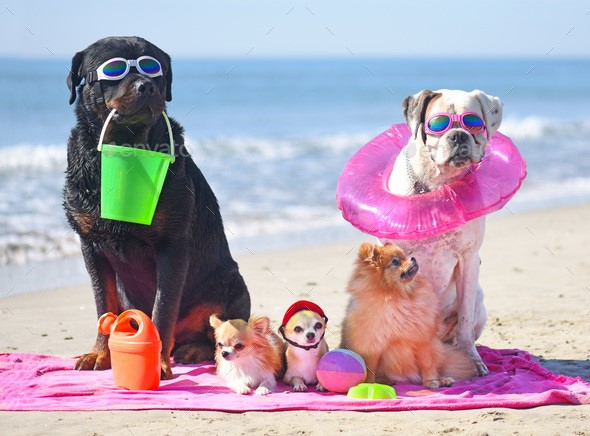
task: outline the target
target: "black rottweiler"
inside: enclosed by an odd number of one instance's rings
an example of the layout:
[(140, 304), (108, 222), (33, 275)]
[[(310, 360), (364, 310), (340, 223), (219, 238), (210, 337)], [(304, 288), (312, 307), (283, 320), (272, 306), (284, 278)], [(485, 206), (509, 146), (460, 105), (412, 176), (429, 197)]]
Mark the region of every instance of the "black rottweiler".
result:
[[(162, 378), (171, 378), (170, 358), (171, 352), (176, 362), (195, 363), (214, 358), (214, 346), (209, 325), (209, 315), (216, 313), (225, 318), (248, 319), (250, 312), (250, 296), (236, 263), (230, 254), (217, 201), (209, 185), (184, 146), (183, 128), (170, 118), (176, 149), (176, 161), (170, 165), (152, 223), (148, 226), (100, 218), (100, 153), (96, 150), (101, 129), (109, 113), (117, 109), (106, 131), (104, 143), (156, 149), (169, 143), (166, 124), (162, 116), (166, 102), (172, 100), (171, 89), (172, 75), (170, 57), (154, 45), (139, 37), (108, 37), (98, 41), (74, 56), (67, 83), (71, 93), (70, 105), (79, 97), (76, 107), (77, 124), (72, 130), (68, 142), (64, 205), (69, 223), (80, 237), (82, 251), (94, 293), (98, 316), (110, 311), (116, 314), (133, 307), (150, 314), (160, 334), (162, 342)], [(76, 369), (110, 369), (110, 357), (106, 337), (99, 333), (94, 347), (91, 352), (80, 357)], [(103, 65), (114, 58), (123, 59)]]

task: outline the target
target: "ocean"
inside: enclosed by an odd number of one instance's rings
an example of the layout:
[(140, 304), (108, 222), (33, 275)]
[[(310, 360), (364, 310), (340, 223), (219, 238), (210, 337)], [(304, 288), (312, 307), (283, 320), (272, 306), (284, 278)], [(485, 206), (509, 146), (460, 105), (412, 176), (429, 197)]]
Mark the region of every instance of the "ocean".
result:
[[(504, 104), (504, 119), (499, 131), (511, 137), (528, 162), (528, 178), (509, 206), (511, 212), (590, 200), (590, 81), (590, 59), (543, 59), (174, 59), (173, 99), (166, 110), (185, 127), (187, 145), (218, 197), (232, 251), (236, 254), (348, 238), (357, 231), (343, 220), (335, 204), (335, 184), (345, 163), (357, 149), (392, 124), (402, 122), (401, 103), (405, 97), (426, 88), (479, 89), (501, 98)], [(16, 276), (30, 270), (55, 270), (42, 267), (60, 259), (77, 259), (75, 280), (80, 280), (80, 247), (74, 233), (69, 228), (60, 202), (66, 164), (66, 140), (75, 121), (66, 83), (70, 60), (40, 60), (0, 59), (0, 224), (0, 295)], [(53, 278), (28, 287), (48, 286), (65, 273), (56, 271)]]

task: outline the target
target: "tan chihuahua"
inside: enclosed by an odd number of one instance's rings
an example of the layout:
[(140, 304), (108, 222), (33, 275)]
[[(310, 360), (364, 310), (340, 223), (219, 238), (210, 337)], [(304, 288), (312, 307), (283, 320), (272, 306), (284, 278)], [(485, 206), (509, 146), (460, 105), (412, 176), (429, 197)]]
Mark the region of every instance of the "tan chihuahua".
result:
[(262, 395), (269, 394), (276, 386), (276, 379), (282, 377), (284, 373), (284, 366), (285, 345), (279, 336), (271, 330), (269, 317), (251, 317), (248, 322), (238, 319), (223, 321), (213, 314), (210, 318), (210, 325), (215, 329), (216, 349), (215, 355), (217, 374), (226, 380), (228, 386), (240, 394), (250, 394), (253, 388), (255, 394)]
[(286, 353), (287, 369), (283, 381), (292, 386), (294, 392), (304, 392), (308, 390), (307, 385), (316, 384), (316, 391), (326, 391), (317, 380), (316, 371), (319, 360), (329, 350), (324, 337), (328, 320), (321, 308), (314, 303), (302, 299), (292, 305), (287, 311), (283, 319), (283, 323), (279, 330), (288, 344)]

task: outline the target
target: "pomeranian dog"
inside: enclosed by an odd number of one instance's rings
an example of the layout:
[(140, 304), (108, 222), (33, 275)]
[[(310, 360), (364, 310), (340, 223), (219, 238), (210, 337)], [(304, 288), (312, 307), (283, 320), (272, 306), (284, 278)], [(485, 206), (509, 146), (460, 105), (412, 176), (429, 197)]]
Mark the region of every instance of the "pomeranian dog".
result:
[(225, 380), (230, 388), (241, 394), (250, 394), (253, 389), (255, 394), (262, 395), (269, 394), (276, 386), (276, 379), (282, 377), (284, 373), (284, 367), (285, 345), (279, 336), (271, 330), (269, 317), (250, 317), (249, 322), (239, 319), (223, 321), (213, 314), (210, 318), (210, 324), (215, 329), (216, 350), (215, 357), (217, 374)]
[(286, 360), (287, 368), (283, 381), (287, 384), (293, 386), (293, 392), (306, 392), (308, 389), (307, 385), (315, 384), (317, 392), (326, 390), (317, 380), (316, 371), (319, 360), (328, 350), (328, 346), (324, 338), (328, 319), (321, 308), (316, 304), (310, 301), (300, 300), (293, 304), (286, 312), (279, 331), (287, 343)]
[(355, 351), (363, 357), (367, 366), (367, 382), (388, 382), (405, 381), (421, 384), (429, 388), (451, 386), (455, 380), (466, 380), (476, 375), (470, 358), (454, 346), (442, 342), (440, 335), (444, 327), (440, 318), (438, 297), (427, 280), (418, 271), (418, 264), (414, 258), (408, 258), (398, 246), (392, 245), (381, 246), (364, 243), (360, 247), (355, 267), (347, 289), (351, 296), (343, 324), (341, 347)]

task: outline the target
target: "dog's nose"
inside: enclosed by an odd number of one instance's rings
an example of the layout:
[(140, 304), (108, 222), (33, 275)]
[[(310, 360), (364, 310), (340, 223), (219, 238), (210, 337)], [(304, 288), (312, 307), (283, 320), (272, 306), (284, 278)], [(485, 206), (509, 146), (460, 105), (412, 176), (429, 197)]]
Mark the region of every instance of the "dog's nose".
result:
[(222, 350), (221, 355), (223, 358), (227, 358), (227, 357), (229, 354), (230, 353), (226, 351), (223, 351)]
[(468, 136), (464, 131), (460, 130), (456, 130), (449, 134), (448, 139), (451, 143), (459, 144), (463, 143), (467, 141), (469, 137)]
[(311, 332), (308, 332), (306, 335), (307, 339), (311, 339), (315, 338), (315, 333)]
[(417, 273), (419, 269), (419, 267), (417, 263), (414, 258), (411, 258), (411, 266), (401, 273), (401, 278), (404, 279), (409, 279), (411, 280)]
[(153, 83), (145, 81), (141, 80), (143, 81), (137, 81), (135, 84), (136, 91), (140, 94), (153, 94), (155, 91), (155, 87)]

